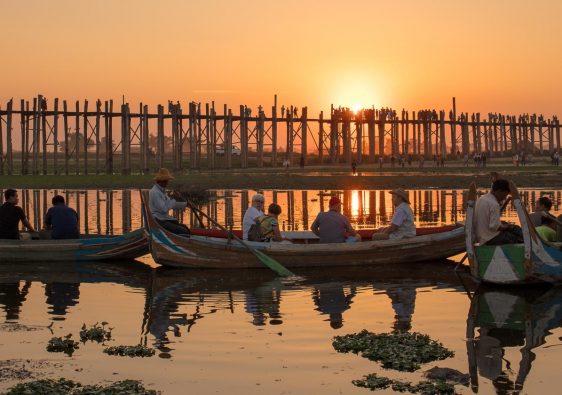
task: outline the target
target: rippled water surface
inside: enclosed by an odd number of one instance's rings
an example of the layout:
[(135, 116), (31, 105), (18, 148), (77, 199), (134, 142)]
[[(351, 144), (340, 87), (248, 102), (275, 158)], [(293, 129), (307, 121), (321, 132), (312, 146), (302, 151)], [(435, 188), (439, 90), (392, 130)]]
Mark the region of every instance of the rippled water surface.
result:
[[(520, 290), (476, 288), (467, 278), (458, 276), (452, 261), (355, 269), (299, 270), (297, 279), (280, 279), (267, 270), (205, 271), (171, 269), (157, 266), (148, 255), (135, 262), (98, 263), (94, 264), (14, 265), (0, 264), (0, 392), (18, 382), (8, 368), (23, 365), (37, 377), (66, 377), (85, 383), (105, 383), (127, 378), (142, 380), (149, 387), (170, 394), (314, 394), (367, 394), (371, 391), (356, 387), (350, 382), (370, 373), (416, 382), (422, 378), (422, 372), (434, 366), (453, 368), (471, 376), (471, 385), (455, 387), (461, 393), (503, 393), (522, 387), (522, 393), (554, 393), (559, 380), (562, 352), (562, 290), (537, 288)], [(380, 365), (354, 354), (338, 354), (331, 345), (334, 336), (357, 332), (364, 329), (374, 332), (405, 330), (426, 333), (455, 352), (455, 357), (423, 365), (415, 374), (380, 369)], [(90, 233), (115, 233), (140, 226), (138, 192), (68, 191), (69, 201), (74, 208), (79, 200), (83, 227)], [(112, 357), (102, 353), (103, 345), (84, 343), (71, 357), (45, 351), (49, 338), (72, 333), (76, 339), (82, 326), (104, 321), (113, 327), (113, 339), (107, 345), (133, 345), (141, 343), (157, 349), (153, 358)], [(463, 191), (432, 191), (418, 191), (414, 205), (419, 224), (440, 224), (464, 219)], [(264, 192), (268, 201), (277, 200), (285, 210), (282, 218), (287, 229), (306, 229), (327, 200), (321, 191)], [(384, 224), (392, 214), (389, 196), (385, 191), (342, 191), (345, 210), (357, 226), (372, 227)], [(216, 191), (217, 199), (205, 204), (203, 208), (218, 219), (238, 227), (245, 200), (253, 191)], [(556, 201), (555, 212), (560, 211), (560, 191), (523, 191), (528, 206), (543, 193), (550, 193)], [(55, 191), (29, 191), (28, 210), (32, 209), (35, 194), (41, 208)], [(40, 219), (42, 210), (34, 213)]]

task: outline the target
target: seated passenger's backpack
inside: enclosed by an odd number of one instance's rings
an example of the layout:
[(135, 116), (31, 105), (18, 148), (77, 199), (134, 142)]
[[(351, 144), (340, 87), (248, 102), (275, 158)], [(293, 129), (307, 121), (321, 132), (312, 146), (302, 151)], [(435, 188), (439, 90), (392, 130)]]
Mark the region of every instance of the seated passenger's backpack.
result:
[(257, 241), (259, 242), (264, 241), (265, 237), (262, 233), (262, 229), (261, 224), (263, 220), (266, 217), (259, 217), (257, 223), (252, 224), (248, 232), (248, 240), (251, 241)]

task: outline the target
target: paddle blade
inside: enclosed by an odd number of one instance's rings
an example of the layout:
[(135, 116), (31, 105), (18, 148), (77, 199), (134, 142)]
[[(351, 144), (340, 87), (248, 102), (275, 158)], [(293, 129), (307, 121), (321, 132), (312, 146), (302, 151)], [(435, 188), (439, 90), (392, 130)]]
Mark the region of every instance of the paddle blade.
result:
[(277, 261), (264, 253), (256, 249), (252, 249), (252, 251), (255, 255), (262, 263), (281, 276), (294, 276), (294, 274)]

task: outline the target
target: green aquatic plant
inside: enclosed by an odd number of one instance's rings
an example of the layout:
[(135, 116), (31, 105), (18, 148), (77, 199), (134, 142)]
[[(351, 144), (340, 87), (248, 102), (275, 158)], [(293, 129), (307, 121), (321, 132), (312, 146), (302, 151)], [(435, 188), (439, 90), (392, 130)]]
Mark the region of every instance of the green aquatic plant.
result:
[(392, 380), (386, 377), (381, 377), (374, 374), (369, 374), (361, 379), (351, 381), (355, 386), (375, 390), (386, 389), (390, 387), (396, 392), (403, 392), (418, 393), (424, 395), (450, 395), (455, 393), (454, 389), (454, 385), (441, 381), (422, 381), (414, 385), (409, 382), (405, 382), (397, 380)]
[(139, 344), (135, 346), (115, 346), (104, 348), (103, 352), (109, 355), (113, 355), (135, 357), (152, 357), (155, 353), (155, 349), (147, 347)]
[(438, 360), (442, 360), (454, 356), (454, 353), (446, 348), (440, 343), (423, 334), (397, 331), (397, 332), (376, 334), (364, 330), (358, 333), (335, 337), (332, 344), (335, 350), (343, 353), (352, 352), (374, 361), (381, 362), (384, 368), (411, 372), (419, 369), (421, 364)]
[(141, 381), (133, 380), (124, 380), (113, 383), (107, 386), (93, 385), (83, 385), (74, 381), (61, 378), (57, 380), (47, 379), (38, 380), (19, 384), (9, 389), (4, 395), (98, 395), (158, 395), (159, 391), (145, 389)]
[(54, 337), (50, 339), (48, 343), (46, 348), (48, 352), (63, 352), (70, 356), (72, 355), (75, 350), (79, 348), (79, 343), (71, 339), (72, 335), (73, 334), (69, 334), (63, 337)]
[(91, 341), (101, 343), (107, 340), (111, 339), (112, 332), (111, 332), (113, 328), (108, 327), (106, 330), (106, 327), (109, 324), (105, 321), (101, 323), (101, 327), (98, 323), (96, 323), (88, 328), (84, 323), (82, 327), (80, 333), (80, 338), (82, 342)]

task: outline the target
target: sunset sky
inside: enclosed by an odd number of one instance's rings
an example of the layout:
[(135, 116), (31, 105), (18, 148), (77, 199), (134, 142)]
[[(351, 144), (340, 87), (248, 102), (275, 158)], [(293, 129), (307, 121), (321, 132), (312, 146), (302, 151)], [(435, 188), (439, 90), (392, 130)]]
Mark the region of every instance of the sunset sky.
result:
[(456, 96), (458, 110), (488, 112), (562, 114), (562, 22), (562, 2), (542, 0), (469, 1), (377, 0), (316, 1), (212, 0), (199, 1), (177, 0), (99, 0), (95, 1), (57, 0), (0, 0), (0, 27), (3, 53), (0, 69), (0, 104), (4, 107), (9, 97), (30, 99), (40, 93), (49, 98), (73, 99), (121, 99), (122, 95), (135, 107), (140, 100), (152, 106), (171, 100), (225, 103), (236, 108), (239, 104), (264, 105), (269, 113), (274, 94), (278, 94), (280, 104), (307, 105), (313, 117), (322, 109), (329, 112), (330, 105), (388, 106), (413, 110), (425, 108), (451, 109), (451, 97)]

